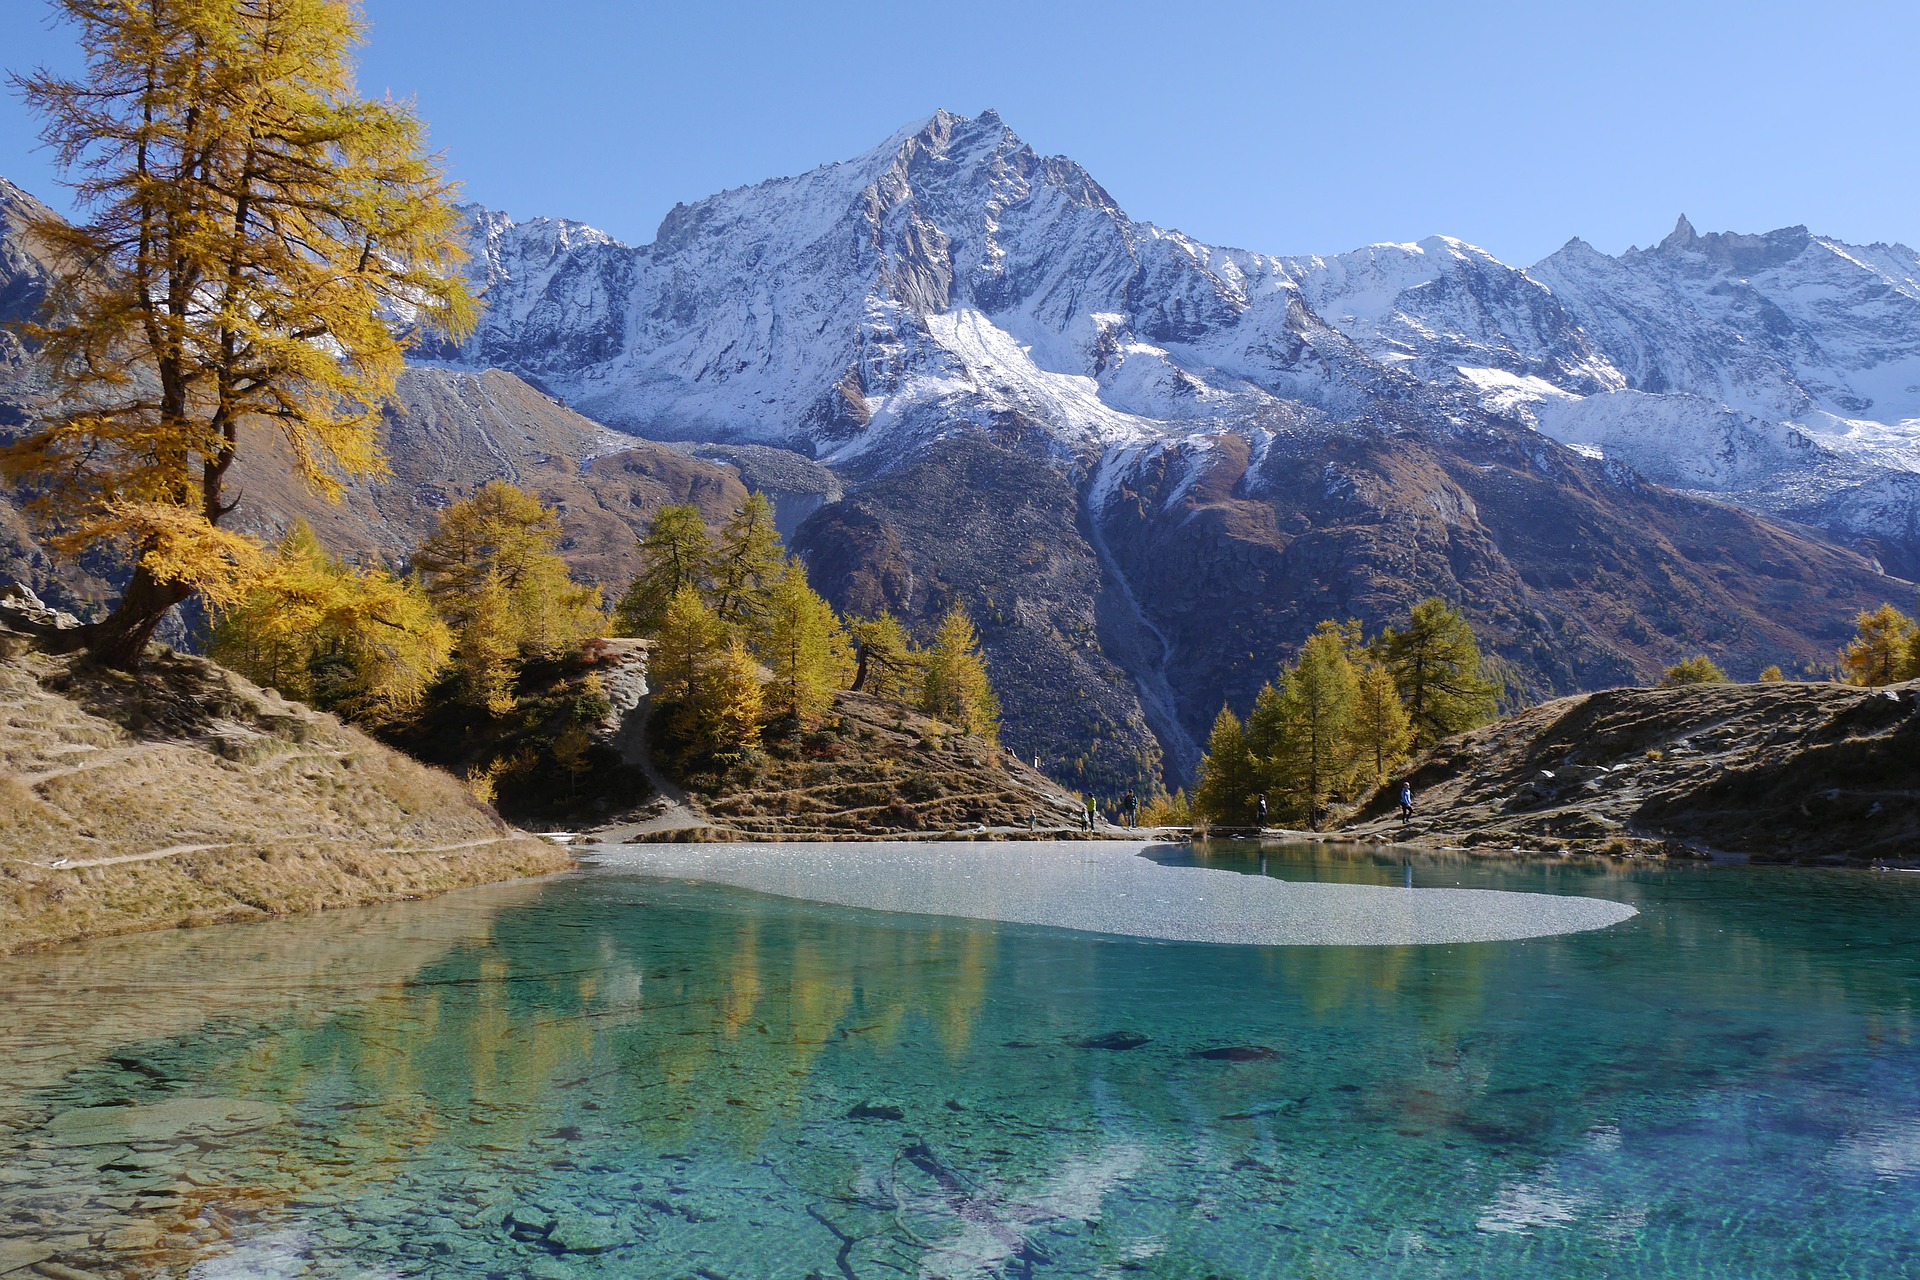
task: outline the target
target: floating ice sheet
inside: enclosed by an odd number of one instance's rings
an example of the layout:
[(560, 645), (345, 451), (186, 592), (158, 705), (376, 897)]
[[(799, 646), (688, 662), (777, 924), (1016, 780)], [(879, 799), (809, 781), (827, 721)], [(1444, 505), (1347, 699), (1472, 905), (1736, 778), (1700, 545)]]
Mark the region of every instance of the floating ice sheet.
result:
[(787, 897), (861, 908), (1062, 927), (1098, 933), (1180, 941), (1266, 945), (1396, 945), (1515, 940), (1606, 928), (1636, 914), (1635, 908), (1612, 900), (1504, 891), (1293, 882), (1208, 868), (1168, 866), (1138, 855), (1146, 844), (1108, 842), (598, 845), (592, 856), (604, 868), (658, 877), (716, 883)]

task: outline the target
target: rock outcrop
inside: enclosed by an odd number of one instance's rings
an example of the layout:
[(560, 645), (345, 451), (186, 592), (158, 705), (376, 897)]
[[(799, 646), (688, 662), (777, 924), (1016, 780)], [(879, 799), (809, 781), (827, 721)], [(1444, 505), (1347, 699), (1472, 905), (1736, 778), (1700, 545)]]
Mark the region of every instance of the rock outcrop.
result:
[(1405, 824), (1396, 815), (1397, 779), (1364, 805), (1345, 833), (1477, 848), (1747, 856), (1762, 861), (1920, 862), (1920, 681), (1873, 690), (1834, 684), (1791, 682), (1618, 689), (1552, 701), (1490, 726), (1446, 740), (1415, 763), (1409, 775), (1416, 794), (1416, 817)]

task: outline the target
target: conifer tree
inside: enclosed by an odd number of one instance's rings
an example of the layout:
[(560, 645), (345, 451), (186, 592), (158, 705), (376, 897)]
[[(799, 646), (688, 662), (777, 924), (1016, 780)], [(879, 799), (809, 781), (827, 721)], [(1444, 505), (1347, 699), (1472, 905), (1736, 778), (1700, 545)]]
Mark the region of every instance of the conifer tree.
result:
[(1920, 674), (1920, 654), (1916, 654), (1916, 641), (1920, 639), (1920, 625), (1890, 604), (1884, 604), (1873, 613), (1861, 612), (1856, 619), (1856, 635), (1841, 652), (1841, 665), (1850, 683), (1870, 687), (1911, 679)]
[(1759, 672), (1758, 681), (1762, 683), (1776, 683), (1785, 681), (1785, 676), (1781, 668), (1777, 665), (1768, 665)]
[(1271, 681), (1261, 688), (1245, 724), (1245, 732), (1249, 749), (1263, 762), (1270, 760), (1282, 752), (1288, 735), (1287, 710), (1278, 685)]
[(562, 535), (557, 513), (533, 495), (505, 481), (492, 481), (442, 512), (434, 530), (415, 553), (413, 566), (421, 572), (428, 593), (454, 630), (458, 664), (469, 699), (501, 715), (510, 708), (520, 660), (561, 653), (604, 628), (600, 589), (576, 583), (556, 549)]
[(700, 512), (693, 505), (668, 505), (656, 514), (644, 536), (639, 539), (642, 567), (615, 606), (614, 619), (620, 635), (651, 636), (658, 632), (669, 600), (684, 585), (705, 589), (715, 549)]
[(1298, 662), (1283, 673), (1278, 700), (1283, 735), (1272, 761), (1272, 781), (1292, 814), (1313, 820), (1331, 798), (1345, 793), (1353, 781), (1355, 759), (1354, 740), (1354, 707), (1358, 684), (1340, 627), (1325, 621), (1303, 647)]
[(1703, 684), (1728, 683), (1728, 678), (1722, 669), (1704, 654), (1685, 660), (1668, 668), (1659, 683), (1659, 687), (1666, 688)]
[(905, 702), (917, 697), (924, 684), (923, 657), (915, 647), (905, 628), (891, 612), (883, 611), (875, 619), (853, 621), (849, 626), (857, 657), (856, 672), (850, 688), (889, 700)]
[(134, 572), (113, 612), (75, 635), (105, 663), (133, 668), (168, 610), (199, 592), (216, 608), (238, 603), (261, 565), (256, 543), (221, 526), (234, 507), (224, 482), (236, 458), (279, 435), (299, 482), (334, 499), (346, 478), (381, 474), (374, 415), (391, 394), (409, 332), (395, 332), (395, 314), (457, 337), (472, 326), (473, 299), (451, 269), (460, 254), (451, 186), (422, 146), (422, 125), (405, 105), (359, 98), (350, 53), (364, 29), (349, 0), (277, 0), (273, 4), (54, 1), (55, 12), (77, 29), (87, 72), (71, 81), (44, 70), (16, 80), (73, 188), (83, 221), (41, 220), (31, 230), (54, 258), (45, 323), (32, 327), (61, 405), (0, 451), (0, 471), (36, 495), (35, 510), (67, 552), (111, 546), (131, 556)]
[(289, 528), (245, 597), (216, 615), (211, 638), (212, 656), (226, 665), (293, 698), (361, 720), (380, 722), (412, 709), (448, 658), (452, 635), (417, 583), (372, 567), (358, 569), (327, 553), (304, 520)]
[(1375, 644), (1381, 660), (1392, 675), (1408, 714), (1416, 748), (1426, 748), (1443, 738), (1489, 722), (1496, 714), (1498, 685), (1487, 677), (1478, 644), (1467, 621), (1436, 597), (1415, 605), (1405, 631), (1385, 630)]
[(809, 728), (819, 723), (831, 709), (834, 691), (844, 686), (854, 673), (849, 637), (827, 602), (811, 589), (803, 564), (796, 558), (789, 558), (772, 582), (768, 591), (761, 653), (774, 674), (768, 691), (769, 711)]
[(1199, 779), (1190, 804), (1194, 815), (1221, 825), (1248, 825), (1254, 820), (1254, 802), (1262, 787), (1261, 769), (1248, 743), (1244, 727), (1227, 706), (1223, 706), (1213, 726), (1205, 753), (1199, 767)]
[(774, 522), (771, 502), (757, 489), (723, 527), (710, 571), (715, 612), (726, 626), (739, 629), (750, 638), (756, 638), (765, 618), (768, 594), (785, 561), (784, 549)]
[(512, 600), (500, 581), (490, 577), (461, 601), (461, 618), (456, 635), (455, 662), (461, 693), (467, 702), (499, 717), (510, 713), (516, 704), (516, 683), (520, 668), (520, 650)]
[(1170, 795), (1162, 789), (1142, 804), (1140, 812), (1140, 826), (1148, 827), (1188, 826), (1192, 820), (1190, 806), (1183, 788)]
[(555, 738), (550, 748), (550, 753), (554, 761), (568, 777), (568, 792), (570, 797), (575, 794), (579, 778), (591, 770), (589, 755), (592, 739), (586, 725), (576, 718), (572, 718)]
[(1358, 669), (1353, 707), (1353, 744), (1368, 779), (1375, 784), (1382, 782), (1406, 759), (1413, 737), (1407, 714), (1390, 673), (1378, 662), (1364, 659)]
[(708, 749), (719, 751), (739, 751), (759, 745), (764, 711), (764, 692), (757, 663), (740, 638), (734, 637), (706, 668), (698, 683), (698, 718)]
[(923, 684), (922, 709), (963, 731), (997, 742), (999, 723), (999, 702), (992, 688), (973, 623), (964, 605), (956, 603), (945, 613), (932, 644), (925, 652), (925, 676)]
[(695, 706), (707, 669), (727, 647), (726, 630), (698, 590), (691, 585), (685, 585), (671, 596), (649, 658), (649, 681), (663, 703), (685, 707)]

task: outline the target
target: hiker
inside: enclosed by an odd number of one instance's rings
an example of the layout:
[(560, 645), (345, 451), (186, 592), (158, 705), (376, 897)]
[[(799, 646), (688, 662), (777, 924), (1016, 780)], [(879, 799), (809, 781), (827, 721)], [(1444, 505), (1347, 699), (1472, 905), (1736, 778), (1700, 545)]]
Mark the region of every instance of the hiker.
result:
[(1407, 821), (1412, 818), (1414, 810), (1413, 794), (1409, 780), (1403, 780), (1399, 797), (1399, 809), (1402, 820)]
[(1138, 826), (1138, 803), (1136, 791), (1131, 788), (1126, 792), (1123, 804), (1123, 809), (1128, 815), (1128, 827), (1133, 828)]
[(1031, 833), (1037, 830), (1037, 812), (1030, 811), (1029, 818), (1029, 829)]
[(1086, 801), (1085, 812), (1085, 830), (1090, 833), (1094, 831), (1095, 827), (1096, 806), (1094, 801), (1090, 798)]
[(1263, 830), (1267, 827), (1268, 820), (1268, 806), (1264, 793), (1256, 798), (1256, 808), (1257, 826)]

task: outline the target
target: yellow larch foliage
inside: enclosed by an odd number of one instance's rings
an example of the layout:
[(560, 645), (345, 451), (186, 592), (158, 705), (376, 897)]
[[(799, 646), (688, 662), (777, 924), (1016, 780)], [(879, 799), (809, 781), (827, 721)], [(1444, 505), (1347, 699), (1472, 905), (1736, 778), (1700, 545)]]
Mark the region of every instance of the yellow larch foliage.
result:
[(380, 474), (374, 414), (391, 395), (404, 344), (422, 328), (458, 335), (470, 329), (476, 304), (452, 269), (461, 253), (451, 185), (423, 145), (423, 126), (405, 104), (362, 99), (354, 89), (351, 53), (364, 28), (349, 0), (278, 0), (272, 4), (55, 0), (55, 13), (76, 29), (87, 68), (74, 80), (41, 71), (19, 82), (84, 217), (73, 224), (50, 218), (31, 227), (55, 262), (45, 317), (30, 333), (47, 358), (61, 409), (0, 450), (0, 471), (36, 494), (35, 512), (68, 551), (114, 544), (131, 557), (135, 570), (114, 612), (79, 637), (104, 662), (136, 666), (154, 629), (174, 605), (203, 590), (217, 606), (242, 598), (256, 557), (244, 539), (216, 528), (232, 509), (223, 481), (255, 432), (279, 434), (303, 483), (332, 499), (347, 478)]

